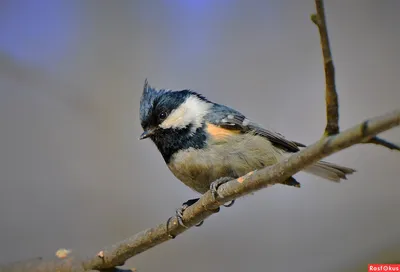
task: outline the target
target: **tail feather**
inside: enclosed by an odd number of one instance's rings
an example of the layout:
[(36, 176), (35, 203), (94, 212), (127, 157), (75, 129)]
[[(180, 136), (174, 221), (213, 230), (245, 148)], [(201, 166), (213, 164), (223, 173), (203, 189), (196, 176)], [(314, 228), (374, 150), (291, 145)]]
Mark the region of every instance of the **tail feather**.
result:
[(354, 173), (356, 170), (346, 167), (327, 162), (323, 161), (319, 161), (319, 162), (304, 169), (305, 172), (315, 175), (328, 180), (336, 182), (340, 182), (341, 179), (347, 179), (346, 175)]

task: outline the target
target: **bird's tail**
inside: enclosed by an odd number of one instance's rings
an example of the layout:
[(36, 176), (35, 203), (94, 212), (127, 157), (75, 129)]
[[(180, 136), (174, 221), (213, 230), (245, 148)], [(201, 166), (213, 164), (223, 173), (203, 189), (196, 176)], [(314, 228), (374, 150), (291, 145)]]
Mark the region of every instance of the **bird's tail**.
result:
[(332, 181), (336, 182), (340, 182), (341, 179), (347, 179), (346, 175), (354, 173), (356, 170), (342, 166), (327, 162), (323, 161), (319, 161), (319, 162), (304, 169), (303, 171), (323, 178)]

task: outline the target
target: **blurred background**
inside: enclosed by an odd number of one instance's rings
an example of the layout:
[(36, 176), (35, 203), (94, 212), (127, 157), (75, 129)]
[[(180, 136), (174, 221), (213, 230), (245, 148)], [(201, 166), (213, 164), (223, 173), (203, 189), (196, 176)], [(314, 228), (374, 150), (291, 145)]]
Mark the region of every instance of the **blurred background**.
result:
[[(87, 255), (144, 229), (166, 221), (183, 202), (198, 195), (184, 186), (170, 173), (157, 149), (150, 141), (140, 141), (139, 101), (145, 77), (154, 87), (174, 89), (190, 88), (199, 91), (212, 100), (232, 106), (256, 121), (283, 134), (288, 138), (309, 144), (321, 137), (325, 125), (324, 76), (318, 30), (308, 18), (315, 9), (313, 0), (241, 0), (45, 1), (0, 0), (0, 263), (51, 255), (59, 248), (69, 248)], [(305, 174), (298, 174), (296, 179), (302, 183), (301, 189), (278, 185), (242, 199), (233, 206), (208, 219), (202, 227), (191, 230), (175, 239), (131, 259), (127, 265), (145, 271), (366, 271), (367, 263), (400, 262), (399, 194), (400, 190), (400, 153), (370, 145), (361, 145), (332, 156), (329, 160), (358, 169), (357, 173), (341, 184), (330, 183)], [(398, 108), (400, 104), (399, 74), (400, 22), (400, 0), (364, 0), (342, 1), (326, 0), (327, 22), (337, 74), (337, 86), (340, 98), (340, 126), (345, 129), (365, 119)], [(400, 132), (398, 128), (380, 136), (399, 144)]]

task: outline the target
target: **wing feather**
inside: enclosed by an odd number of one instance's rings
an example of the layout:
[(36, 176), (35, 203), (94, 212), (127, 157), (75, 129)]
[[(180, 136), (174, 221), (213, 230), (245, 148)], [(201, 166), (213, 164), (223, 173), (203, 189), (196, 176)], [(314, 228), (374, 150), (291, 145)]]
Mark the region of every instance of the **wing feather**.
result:
[(276, 146), (289, 152), (296, 152), (300, 150), (299, 147), (303, 147), (306, 145), (288, 140), (282, 135), (278, 133), (268, 130), (253, 122), (246, 118), (244, 115), (237, 111), (222, 105), (214, 104), (213, 109), (207, 117), (209, 122), (217, 126), (227, 129), (234, 130), (238, 130), (243, 133), (253, 132), (257, 135), (263, 136)]

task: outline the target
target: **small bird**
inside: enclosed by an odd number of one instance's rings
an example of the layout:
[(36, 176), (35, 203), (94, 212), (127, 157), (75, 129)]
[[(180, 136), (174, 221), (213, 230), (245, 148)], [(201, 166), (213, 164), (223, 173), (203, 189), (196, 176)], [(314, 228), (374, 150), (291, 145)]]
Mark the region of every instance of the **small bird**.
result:
[[(248, 173), (274, 164), (300, 150), (304, 145), (297, 142), (288, 140), (282, 135), (264, 128), (248, 119), (241, 113), (229, 107), (212, 102), (199, 93), (187, 89), (176, 91), (152, 88), (146, 78), (140, 103), (140, 115), (141, 125), (144, 131), (139, 139), (149, 138), (154, 142), (171, 172), (186, 185), (199, 193), (203, 194), (210, 189), (215, 193), (220, 185), (228, 181), (242, 176)], [(321, 161), (304, 169), (304, 171), (334, 182), (338, 182), (342, 179), (346, 179), (346, 175), (354, 172), (356, 170), (327, 162)], [(177, 212), (178, 219), (181, 220), (184, 209), (196, 202), (199, 198), (188, 200)], [(300, 183), (291, 177), (285, 184), (300, 187)]]

